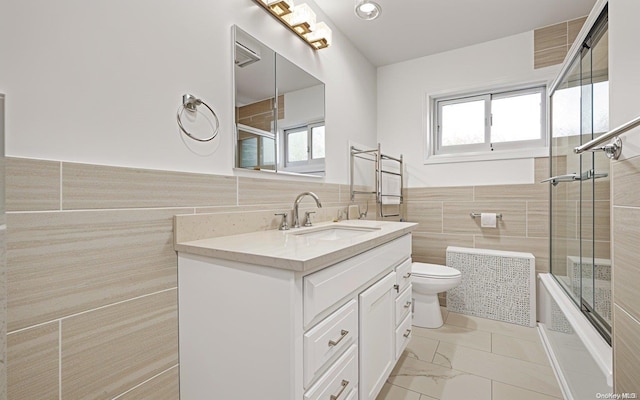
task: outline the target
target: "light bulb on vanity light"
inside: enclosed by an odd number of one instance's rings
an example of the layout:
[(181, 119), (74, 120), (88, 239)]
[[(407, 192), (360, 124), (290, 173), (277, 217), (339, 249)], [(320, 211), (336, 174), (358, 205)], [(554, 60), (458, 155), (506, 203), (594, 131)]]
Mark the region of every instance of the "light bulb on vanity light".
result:
[(308, 4), (304, 3), (294, 7), (291, 13), (283, 16), (282, 19), (297, 32), (302, 35), (309, 33), (315, 29), (316, 21), (316, 14)]
[(294, 4), (293, 0), (260, 0), (270, 8), (276, 15), (281, 17), (285, 15), (290, 14), (294, 8)]
[(326, 23), (322, 22), (318, 22), (315, 26), (315, 30), (303, 36), (310, 43), (317, 49), (327, 48), (332, 42), (332, 31)]

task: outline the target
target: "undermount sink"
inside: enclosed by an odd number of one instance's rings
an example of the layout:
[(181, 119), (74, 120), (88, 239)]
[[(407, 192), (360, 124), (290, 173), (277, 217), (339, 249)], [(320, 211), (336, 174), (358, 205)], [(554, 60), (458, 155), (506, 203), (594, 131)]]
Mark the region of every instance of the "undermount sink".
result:
[(329, 227), (307, 231), (292, 233), (293, 235), (310, 239), (323, 240), (338, 240), (356, 237), (379, 229), (381, 228), (359, 227), (337, 227)]

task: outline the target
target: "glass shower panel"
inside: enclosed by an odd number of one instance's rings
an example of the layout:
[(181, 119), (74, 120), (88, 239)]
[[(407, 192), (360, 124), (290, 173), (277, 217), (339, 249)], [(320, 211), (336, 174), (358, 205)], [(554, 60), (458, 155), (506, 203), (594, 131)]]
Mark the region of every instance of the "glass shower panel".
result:
[(605, 14), (593, 28), (559, 84), (551, 95), (551, 176), (559, 177), (551, 187), (551, 272), (606, 339), (610, 336), (611, 327), (610, 208), (609, 160), (603, 152), (590, 152), (579, 155), (573, 154), (573, 148), (589, 141), (608, 131), (609, 127), (608, 80), (608, 40), (607, 19)]
[[(591, 240), (591, 254), (585, 254), (583, 261), (589, 273), (583, 277), (583, 296), (587, 306), (600, 324), (610, 332), (612, 303), (611, 298), (610, 226), (610, 161), (603, 152), (595, 152), (591, 154), (592, 161), (590, 193), (591, 201), (583, 204), (587, 214), (584, 222), (590, 225), (590, 229), (585, 230), (585, 240)], [(593, 37), (591, 43), (591, 60), (592, 130), (594, 138), (609, 131), (608, 94), (608, 32), (606, 22), (602, 27)]]
[(573, 155), (573, 148), (580, 144), (581, 130), (581, 69), (580, 59), (576, 58), (572, 64), (563, 80), (556, 89), (551, 99), (552, 114), (551, 161), (551, 176), (567, 177), (565, 182), (560, 182), (551, 186), (551, 259), (552, 273), (578, 305), (580, 301), (579, 255), (580, 244), (578, 237), (578, 207), (580, 200), (579, 181), (571, 179), (571, 175), (578, 175), (580, 170), (579, 157)]

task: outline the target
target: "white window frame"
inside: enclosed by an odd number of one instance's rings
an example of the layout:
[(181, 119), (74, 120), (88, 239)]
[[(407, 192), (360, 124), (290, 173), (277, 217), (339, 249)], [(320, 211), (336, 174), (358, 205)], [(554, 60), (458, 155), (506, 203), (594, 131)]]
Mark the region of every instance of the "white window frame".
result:
[[(427, 132), (425, 164), (507, 159), (527, 158), (548, 156), (548, 130), (547, 89), (545, 84), (537, 83), (512, 87), (505, 87), (452, 95), (428, 96), (430, 122)], [(491, 100), (521, 95), (531, 94), (532, 93), (541, 93), (542, 108), (540, 118), (541, 134), (539, 138), (531, 140), (491, 143)], [(442, 114), (442, 106), (459, 103), (468, 102), (482, 99), (485, 103), (485, 142), (478, 144), (447, 146), (443, 146), (439, 126)]]
[[(283, 170), (293, 172), (323, 172), (325, 168), (325, 158), (312, 158), (313, 145), (312, 136), (312, 130), (314, 127), (325, 126), (324, 121), (319, 121), (302, 125), (298, 125), (282, 129), (283, 155), (282, 161), (283, 165)], [(291, 132), (297, 132), (301, 130), (307, 130), (307, 156), (307, 160), (291, 162), (288, 159), (288, 134)]]

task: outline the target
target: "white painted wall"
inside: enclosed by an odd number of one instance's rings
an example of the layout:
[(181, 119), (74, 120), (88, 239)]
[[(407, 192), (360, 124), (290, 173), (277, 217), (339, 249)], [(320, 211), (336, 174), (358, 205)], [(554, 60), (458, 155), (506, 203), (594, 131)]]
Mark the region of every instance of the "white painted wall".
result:
[[(637, 100), (640, 89), (640, 52), (638, 52), (638, 37), (640, 37), (640, 26), (636, 20), (640, 13), (640, 3), (636, 0), (609, 0), (609, 47), (610, 111), (610, 127), (614, 128), (640, 116), (640, 105)], [(620, 137), (623, 141), (623, 150), (620, 160), (640, 155), (640, 127)]]
[(548, 82), (555, 78), (560, 67), (556, 66), (533, 70), (533, 31), (489, 42), (378, 68), (378, 138), (385, 152), (392, 155), (404, 154), (407, 166), (407, 187), (418, 187), (533, 183), (534, 175), (533, 158), (523, 159), (424, 165), (427, 123), (427, 96), (456, 92), (462, 92), (525, 83)]
[[(326, 83), (327, 167), (327, 182), (348, 183), (348, 140), (375, 144), (376, 76), (375, 68), (334, 28), (334, 45), (316, 53), (251, 0), (227, 0), (135, 1), (25, 0), (3, 2), (0, 18), (0, 92), (7, 93), (6, 148), (8, 156), (37, 158), (131, 167), (224, 174), (233, 174), (233, 133), (231, 25), (236, 24), (284, 56)], [(191, 93), (201, 98), (217, 111), (221, 121), (220, 135), (212, 143), (200, 144), (180, 136), (174, 116), (184, 93)], [(319, 11), (319, 18), (329, 22)], [(307, 1), (318, 12), (313, 1)]]

